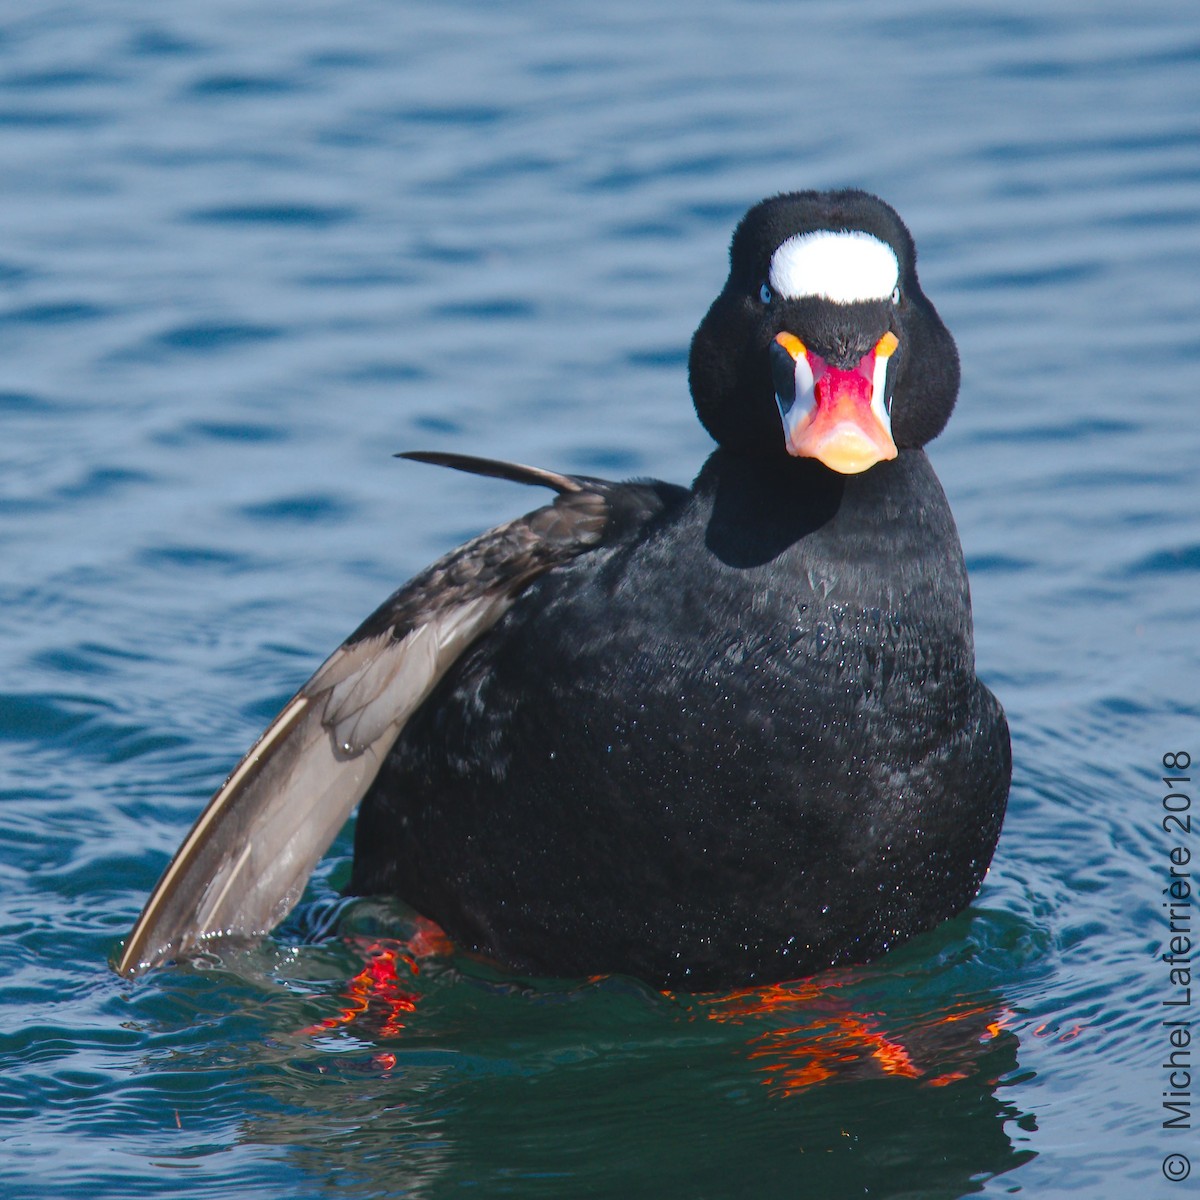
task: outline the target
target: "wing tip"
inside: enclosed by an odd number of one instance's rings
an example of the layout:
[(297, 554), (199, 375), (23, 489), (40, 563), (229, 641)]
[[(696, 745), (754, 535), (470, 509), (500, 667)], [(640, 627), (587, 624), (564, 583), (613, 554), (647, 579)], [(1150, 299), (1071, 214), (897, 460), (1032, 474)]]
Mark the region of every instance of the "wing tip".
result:
[(159, 966), (175, 957), (171, 947), (166, 947), (155, 953), (145, 954), (141, 945), (135, 937), (131, 937), (122, 947), (120, 954), (111, 959), (109, 965), (115, 973), (126, 979), (132, 980)]
[(545, 486), (562, 494), (582, 492), (585, 485), (573, 476), (523, 464), (477, 456), (435, 451), (406, 451), (393, 454), (398, 458), (533, 486)]

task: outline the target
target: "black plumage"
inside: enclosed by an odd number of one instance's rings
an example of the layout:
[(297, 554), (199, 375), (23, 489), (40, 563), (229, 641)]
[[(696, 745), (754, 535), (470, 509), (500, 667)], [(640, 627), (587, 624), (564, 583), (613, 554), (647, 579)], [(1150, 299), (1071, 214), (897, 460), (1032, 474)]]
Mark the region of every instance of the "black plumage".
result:
[[(366, 727), (379, 727), (381, 679), (403, 659), (395, 647), (436, 616), (460, 641), (423, 672), (396, 727), (370, 744), (375, 769), (363, 773), (351, 891), (395, 894), (440, 924), (461, 944), (523, 971), (564, 976), (625, 971), (660, 985), (709, 988), (798, 977), (832, 964), (864, 961), (962, 909), (977, 892), (998, 838), (1011, 774), (1007, 725), (998, 702), (976, 678), (967, 576), (951, 512), (922, 447), (945, 426), (957, 396), (959, 369), (954, 342), (918, 286), (912, 238), (891, 208), (860, 191), (782, 195), (752, 208), (734, 235), (729, 281), (694, 335), (689, 372), (698, 415), (720, 444), (689, 489), (658, 483), (612, 484), (460, 459), (451, 464), (557, 487), (559, 501), (452, 554), (388, 601), (329, 662), (369, 659)], [(893, 457), (847, 474), (787, 451), (771, 357), (782, 333), (828, 378), (816, 391), (866, 386), (853, 373), (885, 380)], [(847, 301), (769, 287), (775, 253), (790, 237), (823, 231), (868, 233), (896, 256), (896, 290)], [(232, 914), (223, 923), (142, 920), (120, 966), (133, 971), (221, 932), (255, 933), (266, 921)], [(337, 748), (338, 713), (324, 703), (333, 756), (356, 762), (355, 747)], [(187, 887), (202, 896), (212, 885), (199, 876)], [(453, 625), (460, 610), (476, 624)]]

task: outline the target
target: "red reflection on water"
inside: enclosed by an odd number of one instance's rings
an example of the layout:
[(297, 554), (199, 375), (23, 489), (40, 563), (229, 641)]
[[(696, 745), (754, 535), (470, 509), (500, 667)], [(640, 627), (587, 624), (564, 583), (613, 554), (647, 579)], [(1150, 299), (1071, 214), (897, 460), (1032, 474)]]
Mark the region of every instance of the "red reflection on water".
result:
[[(967, 1003), (914, 1024), (908, 1022), (902, 1032), (887, 1028), (882, 1014), (859, 1011), (838, 991), (856, 980), (847, 975), (766, 986), (703, 999), (709, 1019), (725, 1022), (768, 1021), (772, 1025), (747, 1042), (747, 1056), (756, 1063), (770, 1091), (790, 1096), (835, 1077), (859, 1078), (888, 1076), (914, 1079), (927, 1086), (941, 1087), (968, 1077), (982, 1048), (999, 1035), (1015, 1015), (1009, 1010), (992, 1005)], [(796, 1019), (780, 1025), (777, 1019), (791, 1015)]]
[[(862, 997), (844, 992), (849, 986), (858, 990), (863, 981), (858, 972), (840, 971), (807, 979), (697, 997), (665, 992), (705, 1019), (750, 1026), (744, 1051), (771, 1092), (788, 1097), (831, 1079), (906, 1078), (928, 1087), (942, 1087), (978, 1074), (983, 1050), (1018, 1023), (1016, 1013), (998, 1003), (981, 1003), (964, 998), (926, 1016), (889, 1019), (886, 1013), (861, 1009)], [(454, 945), (438, 925), (422, 918), (407, 940), (354, 939), (367, 962), (346, 986), (342, 1010), (301, 1031), (306, 1036), (350, 1025), (371, 1013), (370, 1037), (396, 1037), (406, 1028), (406, 1017), (415, 1011), (420, 997), (405, 984), (420, 973), (422, 960), (453, 955)], [(1062, 1034), (1056, 1025), (1042, 1024), (1030, 1032), (1037, 1037), (1056, 1035), (1061, 1042), (1075, 1039), (1085, 1027), (1078, 1023)], [(386, 1072), (396, 1067), (396, 1054), (381, 1050), (372, 1057), (372, 1066)], [(591, 976), (588, 983), (600, 983), (607, 976)]]
[(305, 1036), (349, 1025), (370, 1011), (383, 1012), (383, 1023), (371, 1032), (374, 1036), (394, 1037), (406, 1026), (402, 1017), (415, 1011), (419, 996), (403, 987), (399, 970), (401, 965), (414, 977), (420, 973), (420, 960), (452, 953), (453, 945), (438, 925), (424, 918), (419, 918), (414, 933), (404, 941), (371, 941), (356, 939), (367, 960), (365, 966), (347, 984), (344, 1007), (338, 1013), (300, 1031)]

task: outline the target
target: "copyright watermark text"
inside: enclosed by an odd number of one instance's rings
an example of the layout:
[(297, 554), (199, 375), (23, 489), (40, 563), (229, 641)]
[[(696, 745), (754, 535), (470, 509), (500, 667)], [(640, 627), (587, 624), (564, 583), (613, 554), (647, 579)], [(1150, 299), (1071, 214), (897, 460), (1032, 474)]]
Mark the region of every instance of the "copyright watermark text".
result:
[[(1165, 971), (1165, 993), (1162, 1000), (1162, 1129), (1177, 1132), (1192, 1129), (1193, 1081), (1193, 1014), (1192, 969), (1194, 894), (1193, 884), (1191, 754), (1180, 750), (1164, 753), (1162, 763), (1161, 827), (1170, 839), (1161, 877), (1165, 928), (1158, 957)], [(1179, 1183), (1189, 1177), (1192, 1163), (1184, 1153), (1171, 1152), (1163, 1160), (1161, 1168), (1165, 1180)]]

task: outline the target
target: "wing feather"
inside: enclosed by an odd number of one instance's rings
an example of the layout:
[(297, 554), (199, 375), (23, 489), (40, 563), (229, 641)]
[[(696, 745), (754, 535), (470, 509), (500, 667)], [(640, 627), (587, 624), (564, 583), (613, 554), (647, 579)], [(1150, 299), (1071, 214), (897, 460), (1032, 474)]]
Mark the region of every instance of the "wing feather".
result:
[(459, 655), (501, 617), (525, 586), (543, 572), (600, 544), (609, 515), (607, 491), (618, 486), (472, 458), (461, 465), (507, 478), (556, 487), (561, 493), (552, 505), (489, 531), (441, 559), (392, 596), (320, 668), (281, 711), (206, 806), (165, 871), (128, 938), (115, 969), (131, 976), (221, 937), (255, 938), (272, 929), (296, 904), (313, 869), (369, 787), (404, 724)]
[(381, 634), (368, 645), (338, 649), (325, 666), (336, 674), (343, 658), (370, 655), (359, 670), (342, 682), (353, 685), (337, 704), (334, 690), (318, 686), (323, 668), (282, 711), (209, 803), (164, 874), (128, 940), (116, 969), (127, 976), (188, 952), (213, 937), (257, 938), (275, 926), (299, 900), (310, 874), (372, 782), (401, 728), (466, 644), (495, 621), (508, 604), (499, 598), (480, 598), (442, 614), (399, 640)]

